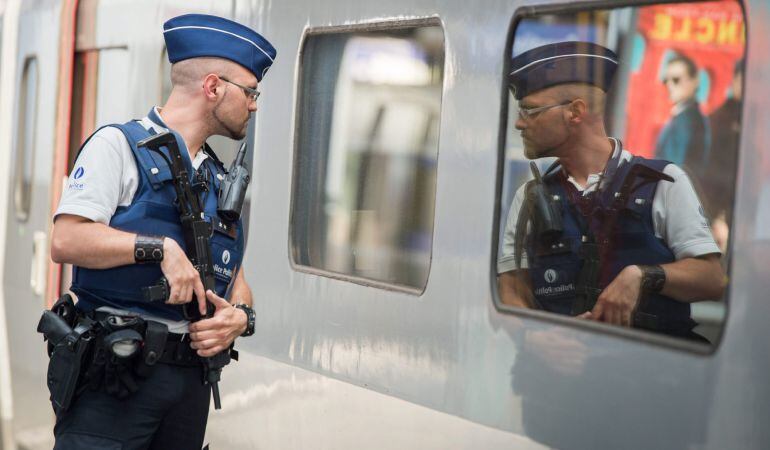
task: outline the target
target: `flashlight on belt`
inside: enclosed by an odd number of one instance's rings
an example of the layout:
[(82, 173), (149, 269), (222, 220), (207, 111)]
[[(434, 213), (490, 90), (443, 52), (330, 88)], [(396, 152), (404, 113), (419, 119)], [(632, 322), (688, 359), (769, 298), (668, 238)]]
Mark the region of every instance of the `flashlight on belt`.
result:
[(236, 222), (240, 217), (242, 208), (250, 178), (248, 170), (243, 162), (246, 151), (246, 141), (240, 147), (224, 179), (221, 183), (218, 197), (217, 212), (220, 217), (229, 222)]

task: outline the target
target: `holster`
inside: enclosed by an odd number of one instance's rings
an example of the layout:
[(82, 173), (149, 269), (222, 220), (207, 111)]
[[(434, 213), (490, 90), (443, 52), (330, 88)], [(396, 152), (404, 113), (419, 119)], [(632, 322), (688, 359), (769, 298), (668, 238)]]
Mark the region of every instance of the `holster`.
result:
[[(78, 387), (78, 383), (83, 369), (83, 361), (87, 359), (93, 344), (95, 322), (87, 318), (83, 318), (73, 328), (61, 315), (46, 309), (41, 317), (37, 329), (49, 343), (50, 357), (47, 374), (47, 383), (53, 408), (57, 416), (68, 410)], [(67, 294), (68, 302), (73, 302)]]

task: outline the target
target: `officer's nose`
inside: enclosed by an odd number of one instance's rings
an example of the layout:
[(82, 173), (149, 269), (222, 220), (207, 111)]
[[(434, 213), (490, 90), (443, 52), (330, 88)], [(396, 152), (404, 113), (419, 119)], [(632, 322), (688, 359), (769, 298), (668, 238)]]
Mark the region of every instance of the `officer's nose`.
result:
[(517, 114), (516, 117), (515, 123), (514, 125), (516, 129), (520, 131), (526, 128), (526, 121), (522, 118), (520, 114)]

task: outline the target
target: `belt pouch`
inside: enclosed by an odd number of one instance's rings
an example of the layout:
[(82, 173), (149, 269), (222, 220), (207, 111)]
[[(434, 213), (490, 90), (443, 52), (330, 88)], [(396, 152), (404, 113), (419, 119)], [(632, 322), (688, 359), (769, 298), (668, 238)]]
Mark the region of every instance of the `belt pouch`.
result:
[(144, 339), (144, 345), (142, 351), (141, 359), (136, 368), (136, 374), (142, 377), (147, 377), (154, 366), (163, 354), (168, 334), (168, 329), (167, 325), (149, 319), (146, 323), (146, 327)]

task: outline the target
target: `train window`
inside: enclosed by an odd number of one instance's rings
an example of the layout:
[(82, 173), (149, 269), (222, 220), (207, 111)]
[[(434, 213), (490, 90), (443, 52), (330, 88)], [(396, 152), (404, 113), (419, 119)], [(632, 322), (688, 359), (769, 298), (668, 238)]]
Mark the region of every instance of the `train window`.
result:
[(31, 194), (33, 184), (34, 152), (36, 141), (37, 113), (38, 101), (38, 64), (36, 58), (30, 57), (24, 61), (18, 108), (18, 118), (15, 145), (14, 190), (14, 203), (16, 216), (19, 221), (26, 221), (30, 212)]
[[(498, 308), (505, 311), (540, 310), (554, 314), (531, 313), (539, 317), (562, 317), (575, 322), (599, 322), (716, 345), (721, 334), (726, 312), (724, 274), (729, 268), (736, 171), (741, 127), (743, 58), (745, 54), (745, 20), (738, 0), (722, 0), (592, 10), (572, 8), (516, 16), (505, 57), (507, 96), (503, 108), (507, 115), (502, 164), (497, 260)], [(685, 282), (675, 274), (691, 269), (696, 276)], [(536, 182), (530, 159), (540, 174)]]
[(303, 268), (368, 284), (381, 284), (410, 291), (422, 291), (426, 285), (431, 261), (439, 127), (444, 65), (444, 37), (442, 28), (432, 21), (396, 28), (326, 30), (308, 35), (302, 47), (297, 122), (291, 225), (291, 252), (294, 263)]

